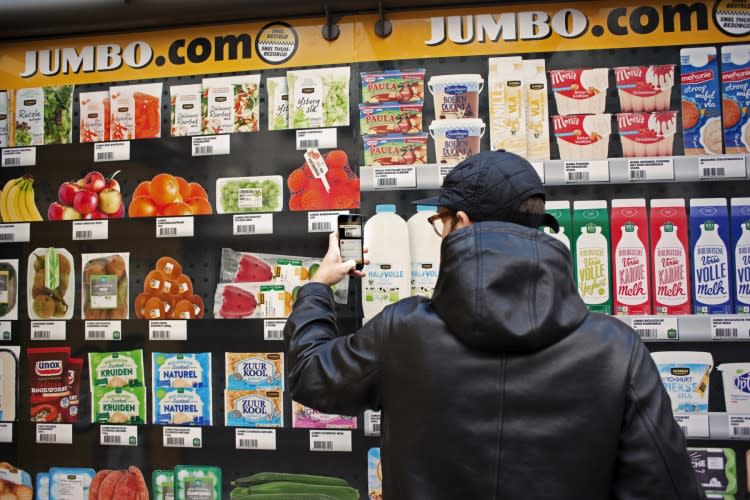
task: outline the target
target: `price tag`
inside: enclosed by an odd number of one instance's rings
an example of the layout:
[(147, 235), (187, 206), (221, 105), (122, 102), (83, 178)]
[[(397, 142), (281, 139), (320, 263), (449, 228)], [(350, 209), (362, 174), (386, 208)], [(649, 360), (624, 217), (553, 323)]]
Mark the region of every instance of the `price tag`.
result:
[(162, 217), (156, 219), (156, 238), (175, 237), (194, 237), (194, 216), (184, 216), (182, 217), (170, 217), (166, 218)]
[(230, 136), (225, 134), (226, 135), (202, 136), (196, 136), (192, 137), (192, 156), (230, 155)]
[(381, 416), (381, 412), (378, 412), (370, 410), (366, 410), (364, 414), (364, 432), (365, 436), (380, 436)]
[(674, 417), (676, 421), (681, 428), (686, 437), (693, 438), (710, 438), (709, 418), (709, 414), (675, 414)]
[(679, 340), (678, 320), (677, 317), (652, 316), (631, 317), (631, 325), (638, 335), (644, 340)]
[(121, 340), (122, 336), (121, 320), (112, 320), (108, 321), (85, 321), (85, 340)]
[(253, 429), (237, 428), (235, 431), (235, 448), (239, 450), (276, 450), (276, 429)]
[(96, 143), (94, 149), (94, 161), (97, 162), (120, 161), (130, 161), (130, 141), (119, 141), (117, 142), (106, 142)]
[(62, 341), (66, 340), (66, 321), (32, 321), (30, 330), (31, 332), (31, 341)]
[(416, 166), (405, 166), (403, 167), (374, 167), (373, 172), (375, 183), (375, 189), (415, 188), (417, 187), (416, 174)]
[(729, 434), (730, 439), (750, 439), (750, 415), (741, 415), (727, 414)]
[(167, 321), (149, 321), (149, 340), (159, 340), (182, 341), (187, 340), (187, 320), (169, 320)]
[(544, 163), (545, 162), (542, 161), (538, 162), (530, 162), (532, 166), (535, 170), (539, 176), (543, 184), (544, 182), (545, 184), (545, 174)]
[(264, 234), (273, 234), (273, 214), (269, 213), (263, 214), (241, 215), (233, 215), (233, 236), (243, 235)]
[(104, 240), (108, 239), (108, 220), (92, 220), (88, 221), (74, 221), (72, 225), (72, 240)]
[(100, 444), (110, 446), (138, 446), (138, 437), (137, 426), (133, 425), (102, 425), (100, 428)]
[(163, 447), (202, 448), (202, 427), (163, 427)]
[(7, 148), (2, 150), (2, 167), (9, 167), (32, 166), (36, 165), (36, 147), (23, 147), (19, 148)]
[(284, 341), (284, 329), (286, 325), (286, 320), (264, 320), (264, 340), (269, 341), (280, 340)]
[(351, 431), (317, 430), (311, 430), (309, 435), (310, 441), (310, 451), (343, 452), (351, 452), (352, 448)]
[(702, 179), (742, 178), (746, 178), (746, 168), (745, 157), (740, 155), (730, 156), (721, 156), (699, 157), (699, 178)]
[(648, 158), (646, 159), (629, 159), (627, 163), (628, 167), (628, 179), (632, 181), (674, 180), (674, 162), (672, 158)]
[(0, 341), (10, 341), (12, 338), (12, 321), (0, 321)]
[(308, 232), (329, 232), (337, 230), (337, 218), (339, 214), (345, 215), (350, 213), (347, 209), (343, 211), (334, 211), (312, 212), (308, 212)]
[(326, 149), (333, 149), (337, 147), (337, 134), (335, 128), (328, 128), (324, 129), (314, 129), (296, 130), (296, 150), (305, 150), (309, 148)]
[(30, 223), (16, 223), (14, 224), (0, 224), (0, 243), (11, 242), (30, 242)]
[(565, 183), (571, 183), (602, 182), (609, 182), (610, 178), (609, 173), (609, 164), (608, 160), (590, 160), (586, 161), (567, 161), (563, 162), (564, 169)]
[(117, 308), (118, 280), (116, 275), (98, 275), (90, 277), (90, 287), (91, 309), (113, 309)]
[(742, 316), (718, 316), (711, 316), (711, 334), (712, 340), (745, 340), (750, 339), (750, 317)]
[(258, 209), (263, 207), (263, 192), (262, 188), (240, 188), (238, 191), (238, 207), (245, 209)]
[(72, 444), (73, 440), (72, 428), (72, 424), (37, 424), (36, 429), (36, 444)]
[(445, 165), (441, 164), (438, 166), (439, 170), (440, 183), (441, 187), (443, 183), (446, 176), (452, 171), (455, 166), (455, 164)]
[(0, 443), (12, 443), (13, 439), (13, 423), (9, 422), (0, 423)]

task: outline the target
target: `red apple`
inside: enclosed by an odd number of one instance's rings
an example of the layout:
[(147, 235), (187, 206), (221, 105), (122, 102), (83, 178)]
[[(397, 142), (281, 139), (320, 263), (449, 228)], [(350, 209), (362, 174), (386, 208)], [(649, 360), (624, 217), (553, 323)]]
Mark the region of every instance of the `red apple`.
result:
[(77, 185), (82, 189), (86, 188), (86, 181), (82, 178), (78, 180), (74, 183)]
[(49, 205), (47, 214), (50, 221), (57, 221), (62, 220), (64, 210), (65, 206), (59, 203), (55, 202)]
[(68, 181), (62, 184), (59, 188), (58, 192), (58, 196), (59, 200), (63, 205), (72, 206), (75, 196), (81, 189), (79, 185), (73, 182)]
[(110, 215), (100, 211), (101, 210), (96, 210), (98, 211), (93, 212), (94, 217), (92, 218), (97, 219), (106, 219), (110, 218)]
[(109, 214), (113, 214), (117, 212), (122, 204), (122, 198), (120, 192), (112, 188), (106, 188), (98, 194), (99, 200), (99, 210), (104, 213)]
[(78, 220), (82, 218), (81, 214), (73, 208), (68, 206), (64, 206), (62, 216), (62, 220)]
[(86, 188), (95, 193), (98, 193), (104, 189), (106, 183), (105, 178), (100, 172), (96, 171), (91, 171), (84, 177), (84, 181), (86, 185)]
[(120, 187), (119, 183), (115, 178), (116, 175), (120, 173), (120, 170), (117, 170), (109, 179), (108, 177), (105, 181), (105, 189), (113, 189), (119, 192), (120, 191)]
[(77, 193), (74, 199), (73, 208), (82, 215), (85, 215), (95, 211), (98, 207), (98, 197), (96, 193), (87, 189), (83, 189)]
[(125, 214), (125, 207), (123, 203), (121, 203), (119, 208), (118, 211), (113, 214), (109, 214), (109, 218), (124, 218)]

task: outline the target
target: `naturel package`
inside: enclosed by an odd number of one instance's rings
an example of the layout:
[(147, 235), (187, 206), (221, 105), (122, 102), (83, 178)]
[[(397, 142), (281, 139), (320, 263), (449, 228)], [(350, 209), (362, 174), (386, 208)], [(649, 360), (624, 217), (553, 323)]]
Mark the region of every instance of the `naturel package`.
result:
[(412, 104), (389, 103), (376, 105), (370, 104), (359, 104), (360, 135), (383, 135), (419, 133), (423, 130), (423, 107), (422, 103)]
[(677, 129), (677, 111), (663, 111), (650, 113), (620, 113), (616, 115), (617, 119), (618, 129), (624, 157), (638, 157), (671, 156), (673, 152), (673, 142), (675, 133)]
[(732, 495), (737, 492), (737, 468), (735, 451), (730, 448), (687, 448), (691, 460), (692, 466), (699, 483), (706, 493)]
[(428, 87), (433, 96), (435, 113), (435, 118), (440, 120), (447, 119), (479, 118), (479, 97), (484, 85), (484, 80), (480, 74), (450, 74), (433, 76), (428, 82)]
[(730, 233), (732, 240), (730, 252), (734, 262), (734, 290), (735, 312), (739, 314), (750, 314), (750, 198), (731, 198), (730, 203), (731, 228)]
[(718, 366), (717, 370), (722, 372), (726, 412), (732, 414), (746, 414), (750, 413), (750, 363), (726, 363)]
[(584, 302), (591, 311), (611, 314), (612, 310), (610, 262), (610, 239), (609, 219), (606, 201), (602, 200), (574, 201), (573, 224), (573, 233), (575, 237), (575, 274), (578, 290)]
[(283, 210), (283, 180), (280, 175), (272, 176), (242, 177), (219, 178), (216, 182), (216, 205), (217, 213), (243, 213), (266, 212), (275, 212)]
[(321, 429), (357, 429), (357, 417), (323, 413), (317, 410), (310, 408), (295, 401), (292, 401), (292, 424), (293, 428)]
[(693, 47), (680, 49), (680, 58), (681, 100), (683, 129), (684, 151), (685, 155), (709, 155), (722, 153), (723, 130), (721, 112), (719, 71), (716, 51), (716, 47)]
[(202, 101), (205, 108), (203, 115), (203, 134), (219, 134), (237, 132), (255, 132), (259, 131), (260, 74), (212, 78), (204, 78), (202, 82)]
[(670, 110), (670, 100), (674, 79), (674, 73), (675, 65), (671, 64), (664, 65), (634, 66), (614, 67), (616, 84), (618, 91), (621, 111), (625, 113), (633, 112), (638, 113), (643, 112), (666, 111)]
[(73, 257), (66, 249), (49, 247), (51, 248), (37, 248), (29, 255), (27, 267), (27, 306), (29, 318), (33, 320), (60, 319), (72, 319), (75, 297), (75, 274)]
[(731, 246), (730, 237), (729, 216), (726, 198), (703, 198), (690, 200), (690, 245), (692, 257), (693, 283), (693, 314), (730, 314), (734, 312), (733, 291), (733, 262), (729, 250)]
[(94, 470), (90, 468), (79, 468), (53, 467), (49, 469), (49, 500), (79, 500), (88, 498), (90, 486), (93, 479), (96, 474)]
[(361, 72), (361, 97), (362, 103), (369, 104), (396, 103), (415, 103), (424, 101), (424, 85), (425, 69), (409, 69), (405, 70), (388, 70), (380, 72)]
[(110, 110), (111, 116), (110, 129), (110, 140), (126, 140), (152, 138), (159, 138), (161, 134), (161, 105), (162, 83), (143, 84), (118, 86), (110, 87)]
[(225, 417), (225, 426), (244, 427), (283, 427), (284, 420), (283, 415), (283, 391), (275, 390), (226, 390), (224, 407)]
[(605, 110), (607, 90), (609, 86), (609, 68), (595, 68), (593, 69), (574, 69), (550, 70), (551, 87), (555, 98), (558, 114), (563, 115), (588, 114), (602, 114)]
[(129, 252), (121, 252), (113, 253), (82, 254), (82, 270), (81, 293), (82, 315), (84, 320), (102, 320), (129, 319), (129, 293), (128, 288)]
[(174, 500), (222, 500), (222, 473), (220, 468), (215, 466), (178, 465), (174, 468), (175, 488), (175, 495)]
[(436, 162), (442, 164), (456, 164), (473, 155), (479, 153), (482, 138), (485, 131), (485, 123), (480, 119), (467, 119), (457, 120), (434, 120), (429, 127), (429, 132), (434, 141)]
[(217, 285), (214, 301), (214, 318), (219, 319), (273, 318), (285, 318), (291, 313), (292, 295), (284, 285), (249, 283), (237, 283), (229, 284), (221, 283)]
[(252, 353), (229, 352), (225, 354), (225, 387), (229, 390), (284, 390), (284, 353), (280, 352)]
[(488, 85), (490, 121), (490, 138), (492, 150), (504, 149), (510, 152), (527, 157), (525, 82), (524, 63), (519, 56), (506, 57), (489, 59)]
[(549, 108), (547, 97), (548, 89), (547, 85), (545, 59), (536, 59), (523, 61), (525, 97), (524, 103), (526, 119), (526, 153), (525, 158), (530, 161), (550, 160)]
[(191, 136), (200, 135), (202, 130), (202, 105), (201, 101), (202, 93), (202, 86), (199, 84), (191, 84), (189, 85), (179, 85), (170, 87), (170, 132), (171, 136)]
[(80, 132), (79, 139), (80, 142), (95, 142), (108, 141), (110, 137), (110, 122), (111, 118), (110, 103), (110, 96), (108, 91), (99, 91), (97, 92), (81, 92), (79, 95), (79, 128)]
[(212, 417), (212, 392), (211, 387), (183, 388), (169, 388), (152, 385), (153, 405), (153, 416), (152, 423), (159, 425), (176, 425), (211, 426), (213, 422)]
[(672, 411), (676, 413), (707, 413), (709, 397), (709, 379), (713, 366), (713, 359), (711, 353), (705, 352), (683, 351), (651, 352), (664, 386), (671, 399)]
[(607, 159), (609, 150), (609, 139), (611, 132), (611, 114), (588, 115), (578, 114), (564, 116), (556, 115), (552, 117), (554, 133), (559, 150), (561, 160), (584, 160)]
[(722, 110), (725, 150), (727, 154), (745, 153), (750, 152), (750, 45), (728, 45), (721, 48), (721, 75), (722, 97)]
[(649, 232), (647, 217), (646, 200), (642, 199), (612, 199), (611, 205), (612, 258), (613, 284), (613, 307), (615, 315), (648, 315), (652, 313), (650, 281)]
[(289, 96), (287, 78), (285, 77), (266, 78), (266, 85), (268, 97), (268, 130), (283, 130), (289, 128)]
[(570, 207), (570, 201), (566, 200), (554, 200), (545, 202), (545, 212), (555, 217), (559, 225), (559, 230), (556, 234), (552, 229), (547, 226), (543, 226), (543, 231), (547, 234), (560, 241), (570, 250), (572, 250), (571, 244), (572, 226), (572, 215)]
[(653, 300), (655, 314), (683, 315), (691, 313), (690, 273), (688, 247), (688, 227), (685, 200), (681, 199), (651, 199), (650, 204), (650, 238), (653, 269)]
[(0, 147), (7, 147), (8, 145), (9, 117), (9, 106), (8, 91), (0, 91)]
[(46, 347), (42, 348), (26, 348), (26, 355), (28, 366), (30, 398), (30, 422), (47, 423), (53, 423), (64, 422), (65, 410), (71, 393), (71, 389), (68, 383), (68, 370), (71, 347)]
[(18, 259), (2, 259), (0, 262), (0, 319), (5, 320), (16, 320), (18, 317), (18, 263)]
[(175, 496), (175, 478), (173, 470), (154, 470), (152, 474), (152, 496), (154, 500), (174, 500)]
[(294, 129), (307, 128), (349, 126), (349, 90), (350, 68), (346, 66), (304, 70), (292, 70), (287, 72), (287, 76), (289, 96), (289, 127)]
[(153, 388), (202, 388), (211, 387), (212, 358), (210, 352), (196, 353), (174, 353), (152, 352), (152, 372)]
[(7, 349), (0, 349), (0, 421), (5, 422), (11, 422), (16, 420), (16, 415), (18, 388), (19, 381), (18, 362), (17, 354)]
[(428, 133), (404, 135), (399, 134), (383, 136), (363, 136), (365, 166), (385, 166), (418, 165), (427, 163), (427, 151)]

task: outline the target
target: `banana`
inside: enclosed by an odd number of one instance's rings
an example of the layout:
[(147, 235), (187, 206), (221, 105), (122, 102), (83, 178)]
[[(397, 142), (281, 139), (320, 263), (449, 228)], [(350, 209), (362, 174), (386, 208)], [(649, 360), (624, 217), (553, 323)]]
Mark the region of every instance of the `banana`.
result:
[(22, 179), (12, 186), (8, 194), (7, 202), (8, 222), (18, 222), (23, 221), (23, 216), (19, 209), (19, 205), (18, 201), (22, 193), (22, 189), (26, 186), (26, 181)]
[(25, 180), (19, 190), (15, 200), (17, 211), (21, 218), (20, 220), (25, 222), (33, 220), (32, 215), (28, 212), (26, 204), (26, 199), (31, 188), (31, 184), (29, 180)]
[(33, 185), (33, 180), (28, 181), (28, 187), (24, 197), (24, 199), (26, 210), (30, 218), (27, 220), (34, 221), (42, 221), (43, 219), (36, 205), (34, 192)]
[(14, 178), (6, 182), (6, 183), (0, 192), (0, 218), (5, 222), (9, 222), (10, 218), (7, 207), (8, 195), (11, 189), (15, 184), (19, 182), (20, 178)]

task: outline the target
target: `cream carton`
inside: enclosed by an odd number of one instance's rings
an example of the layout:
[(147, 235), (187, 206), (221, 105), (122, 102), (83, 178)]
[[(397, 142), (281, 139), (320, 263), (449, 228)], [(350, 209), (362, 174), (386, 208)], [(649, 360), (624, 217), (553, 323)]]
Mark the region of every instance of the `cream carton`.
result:
[(730, 45), (722, 47), (721, 52), (722, 111), (725, 149), (728, 154), (745, 153), (750, 152), (750, 45)]
[(547, 201), (545, 204), (545, 212), (553, 216), (558, 222), (560, 230), (556, 233), (550, 228), (545, 225), (542, 230), (547, 234), (560, 241), (571, 251), (572, 220), (570, 206), (570, 201), (566, 200), (560, 201)]
[(520, 57), (490, 58), (488, 81), (490, 97), (490, 137), (492, 150), (504, 149), (524, 157), (527, 157), (526, 122), (524, 76), (524, 64)]
[(682, 315), (691, 313), (689, 260), (688, 255), (687, 218), (684, 199), (651, 199), (650, 224), (651, 250), (653, 269), (653, 281), (654, 313), (659, 314)]
[(523, 60), (525, 95), (526, 132), (526, 159), (530, 161), (541, 161), (550, 159), (549, 112), (547, 100), (547, 87), (545, 63), (545, 59)]
[(701, 155), (722, 154), (722, 126), (718, 67), (715, 47), (693, 47), (680, 50), (681, 74), (681, 96), (685, 155)]
[(709, 389), (709, 379), (713, 364), (713, 359), (711, 353), (705, 352), (683, 352), (674, 351), (670, 352), (655, 352), (651, 354), (656, 364), (664, 386), (671, 399), (673, 413), (708, 413)]
[(593, 200), (591, 201), (574, 201), (573, 226), (573, 233), (575, 237), (575, 274), (579, 293), (591, 311), (611, 314), (612, 308), (609, 245), (609, 220), (606, 200)]
[(690, 242), (693, 266), (693, 313), (698, 314), (730, 314), (734, 312), (732, 287), (733, 275), (731, 267), (729, 231), (729, 219), (726, 199), (722, 198), (690, 199)]
[(647, 216), (645, 199), (613, 199), (611, 203), (612, 252), (614, 311), (616, 315), (647, 315), (652, 313), (649, 280), (650, 275), (648, 245), (649, 247)]
[(731, 227), (730, 231), (732, 242), (730, 251), (733, 255), (734, 273), (734, 297), (736, 314), (750, 314), (750, 198), (732, 198), (730, 203), (731, 207)]

